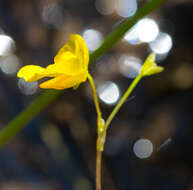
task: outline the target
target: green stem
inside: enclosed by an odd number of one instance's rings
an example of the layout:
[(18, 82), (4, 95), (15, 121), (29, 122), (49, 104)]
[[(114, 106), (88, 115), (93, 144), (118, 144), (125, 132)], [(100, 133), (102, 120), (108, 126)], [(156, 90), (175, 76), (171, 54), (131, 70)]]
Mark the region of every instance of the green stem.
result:
[[(59, 94), (61, 94), (61, 91), (48, 91), (50, 90), (46, 91), (41, 95), (31, 104), (23, 111), (10, 122), (8, 124), (5, 128), (0, 131), (0, 147), (1, 147), (12, 139), (20, 130), (36, 116), (52, 102), (54, 101)], [(147, 3), (132, 17), (127, 19), (110, 33), (105, 39), (101, 46), (95, 51), (90, 55), (90, 62), (89, 66), (95, 62), (99, 57), (103, 55), (113, 47), (136, 22), (140, 19), (144, 17), (154, 10), (158, 8), (161, 4), (165, 2), (167, 0), (152, 0)]]
[[(96, 190), (101, 190), (101, 166), (102, 154), (104, 147), (106, 137), (106, 133), (109, 126), (113, 119), (129, 96), (132, 92), (141, 79), (143, 75), (139, 74), (134, 80), (124, 94), (118, 103), (113, 110), (104, 124), (105, 125), (98, 125), (98, 129), (97, 145), (97, 150), (96, 155), (97, 153), (96, 160)], [(99, 107), (98, 98), (97, 99), (96, 89), (93, 80), (90, 80), (93, 78), (89, 76), (89, 80), (93, 89), (93, 93), (95, 101), (96, 109)], [(100, 108), (98, 112), (99, 112), (98, 117), (102, 117), (101, 116)], [(98, 130), (100, 129), (101, 127), (101, 130)]]
[(97, 124), (98, 128), (100, 128), (102, 124), (101, 121), (102, 123), (102, 116), (100, 108), (97, 94), (95, 84), (91, 75), (88, 73), (88, 79), (92, 89), (94, 101), (96, 109), (97, 115)]
[(101, 171), (102, 153), (102, 149), (104, 142), (103, 144), (102, 138), (104, 134), (104, 122), (102, 118), (102, 114), (101, 112), (99, 103), (98, 98), (94, 81), (91, 75), (88, 72), (88, 79), (90, 84), (92, 88), (93, 96), (96, 109), (97, 115), (97, 135), (96, 152), (96, 190), (101, 190)]
[(41, 95), (23, 111), (8, 124), (6, 128), (0, 131), (0, 147), (1, 147), (11, 139), (28, 123), (39, 113), (47, 106), (57, 98), (62, 92), (63, 91), (50, 90), (43, 92), (42, 95)]
[(102, 152), (99, 150), (98, 149), (96, 155), (97, 153), (96, 161), (96, 190), (101, 190), (101, 168), (102, 156)]
[(112, 121), (116, 114), (117, 114), (121, 107), (127, 99), (136, 86), (138, 84), (142, 77), (142, 75), (138, 75), (131, 84), (127, 90), (117, 104), (109, 116), (105, 123), (104, 128), (105, 132), (108, 128), (108, 127)]

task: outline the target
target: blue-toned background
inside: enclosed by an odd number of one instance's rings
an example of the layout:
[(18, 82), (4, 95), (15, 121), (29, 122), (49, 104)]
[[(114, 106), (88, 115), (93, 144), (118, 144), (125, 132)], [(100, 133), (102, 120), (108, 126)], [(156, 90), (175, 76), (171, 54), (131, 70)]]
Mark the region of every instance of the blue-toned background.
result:
[[(108, 132), (107, 140), (104, 151), (102, 184), (104, 190), (193, 190), (193, 44), (193, 4), (191, 0), (172, 0), (147, 17), (139, 21), (111, 51), (100, 59), (91, 69), (98, 91), (105, 119), (128, 86), (140, 70), (141, 65), (151, 51), (157, 54), (157, 63), (165, 67), (165, 71), (161, 74), (148, 77), (142, 80), (114, 120)], [(131, 16), (148, 1), (142, 0), (34, 0), (0, 0), (0, 124), (2, 128), (40, 94), (42, 90), (38, 88), (38, 82), (28, 83), (16, 77), (16, 73), (21, 66), (31, 64), (45, 66), (53, 62), (53, 58), (57, 51), (68, 39), (71, 33), (78, 33), (82, 35), (88, 47), (91, 52), (99, 47), (105, 36), (126, 18)], [(27, 126), (7, 145), (0, 151), (0, 190), (93, 190), (95, 182), (95, 152), (96, 130), (96, 114), (92, 99), (92, 94), (88, 83), (84, 83), (75, 91), (69, 89)]]

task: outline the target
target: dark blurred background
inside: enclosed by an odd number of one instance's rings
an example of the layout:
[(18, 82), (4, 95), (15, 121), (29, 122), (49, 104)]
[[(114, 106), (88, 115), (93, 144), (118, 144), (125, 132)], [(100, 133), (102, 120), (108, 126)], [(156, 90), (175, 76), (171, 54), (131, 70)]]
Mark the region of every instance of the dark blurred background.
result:
[[(148, 77), (142, 80), (114, 120), (108, 132), (103, 161), (102, 181), (104, 190), (193, 190), (193, 60), (193, 0), (171, 0), (147, 17), (139, 21), (109, 53), (104, 56), (90, 69), (95, 79), (105, 119), (138, 72), (144, 60), (151, 51), (157, 54), (157, 63), (165, 67), (165, 71), (161, 74)], [(57, 51), (68, 39), (70, 33), (80, 33), (83, 37), (92, 53), (101, 43), (106, 35), (110, 32), (125, 18), (132, 16), (146, 1), (142, 0), (29, 0), (0, 0), (0, 124), (2, 128), (40, 94), (44, 90), (38, 89), (38, 82), (28, 83), (16, 77), (16, 73), (21, 66), (31, 64), (45, 66), (53, 62), (53, 58)], [(93, 103), (91, 90), (88, 83), (84, 83), (75, 91), (69, 89), (28, 125), (6, 146), (0, 151), (0, 190), (93, 190), (95, 182), (95, 152), (96, 130), (96, 113)]]

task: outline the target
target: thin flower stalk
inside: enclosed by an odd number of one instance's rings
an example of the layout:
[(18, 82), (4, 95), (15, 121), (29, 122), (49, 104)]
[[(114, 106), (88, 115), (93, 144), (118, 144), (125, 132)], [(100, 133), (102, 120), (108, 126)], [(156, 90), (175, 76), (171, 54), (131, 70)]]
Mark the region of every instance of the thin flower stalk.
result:
[(91, 75), (88, 72), (88, 79), (92, 89), (94, 101), (97, 114), (97, 135), (96, 152), (96, 190), (101, 190), (101, 171), (102, 155), (101, 144), (103, 144), (104, 143), (100, 141), (102, 140), (104, 133), (104, 121), (102, 117), (102, 113), (101, 112), (99, 103), (96, 89), (94, 81)]

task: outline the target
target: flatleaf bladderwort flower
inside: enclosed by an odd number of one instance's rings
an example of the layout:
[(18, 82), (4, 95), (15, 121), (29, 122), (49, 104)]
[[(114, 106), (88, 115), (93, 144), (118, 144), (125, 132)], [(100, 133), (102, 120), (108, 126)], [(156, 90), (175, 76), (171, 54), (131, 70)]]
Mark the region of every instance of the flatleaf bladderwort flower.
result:
[(73, 87), (78, 85), (81, 83), (86, 81), (88, 76), (89, 51), (85, 43), (83, 38), (79, 35), (75, 34), (71, 34), (73, 35), (70, 35), (70, 40), (61, 48), (57, 54), (54, 59), (54, 64), (50, 64), (45, 68), (35, 65), (30, 65), (22, 67), (19, 71), (17, 75), (19, 78), (23, 78), (27, 82), (33, 82), (45, 77), (51, 77), (51, 79), (47, 80), (47, 81), (40, 84), (40, 88), (41, 88), (64, 89)]

